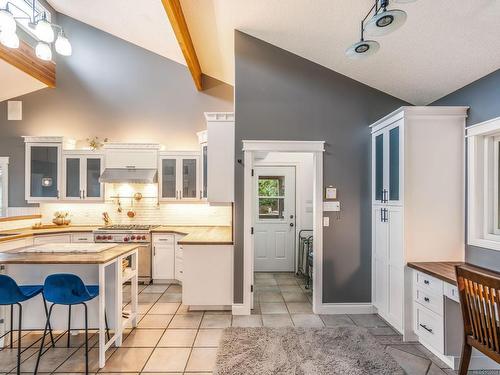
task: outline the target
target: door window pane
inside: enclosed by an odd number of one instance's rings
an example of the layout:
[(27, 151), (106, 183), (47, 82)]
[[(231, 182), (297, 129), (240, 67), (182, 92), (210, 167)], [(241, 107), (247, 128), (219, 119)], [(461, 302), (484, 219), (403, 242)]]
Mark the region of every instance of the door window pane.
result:
[(284, 219), (285, 177), (283, 176), (259, 176), (258, 185), (258, 203), (259, 219)]
[(196, 159), (182, 159), (183, 183), (183, 187), (182, 198), (197, 198), (196, 173)]
[(101, 185), (99, 181), (99, 177), (101, 173), (101, 158), (87, 158), (87, 173), (86, 180), (87, 188), (86, 197), (97, 198), (101, 196)]
[(81, 196), (80, 181), (80, 158), (66, 158), (66, 196), (69, 197), (79, 198)]
[(162, 159), (162, 198), (176, 198), (176, 159)]
[(383, 158), (384, 148), (383, 134), (381, 134), (377, 136), (376, 135), (375, 144), (375, 200), (383, 200), (383, 166), (384, 162)]
[(399, 172), (399, 135), (399, 127), (395, 127), (389, 131), (389, 200), (399, 200), (400, 179)]
[(31, 166), (31, 180), (30, 193), (32, 197), (58, 197), (58, 176), (57, 172), (58, 162), (58, 148), (55, 146), (31, 146), (31, 158), (30, 162)]

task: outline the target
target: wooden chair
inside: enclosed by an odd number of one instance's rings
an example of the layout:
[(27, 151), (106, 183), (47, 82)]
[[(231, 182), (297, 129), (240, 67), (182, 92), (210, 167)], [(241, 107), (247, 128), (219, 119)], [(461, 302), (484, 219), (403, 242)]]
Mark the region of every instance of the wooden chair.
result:
[(456, 269), (457, 281), (464, 326), (464, 339), (460, 363), (459, 374), (466, 375), (468, 370), (473, 347), (500, 364), (500, 335), (499, 322), (500, 302), (500, 274), (484, 269), (467, 265), (458, 265)]

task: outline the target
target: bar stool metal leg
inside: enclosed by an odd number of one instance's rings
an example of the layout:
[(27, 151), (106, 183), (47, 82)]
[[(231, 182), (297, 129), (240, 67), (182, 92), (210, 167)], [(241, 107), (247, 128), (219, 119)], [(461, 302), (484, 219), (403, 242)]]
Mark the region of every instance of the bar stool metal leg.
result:
[(45, 338), (49, 324), (50, 324), (50, 319), (52, 312), (53, 308), (55, 305), (56, 304), (52, 304), (49, 310), (48, 316), (47, 317), (47, 321), (45, 325), (43, 335), (41, 341), (40, 348), (37, 359), (34, 371), (34, 374), (37, 374), (38, 369), (39, 365), (40, 359), (41, 358), (44, 345)]
[[(52, 347), (55, 347), (55, 342), (53, 336), (53, 334), (50, 322), (49, 320), (49, 331), (51, 339), (52, 345)], [(44, 306), (46, 318), (48, 317), (48, 313), (47, 302), (43, 293), (42, 294), (42, 295)]]
[(11, 304), (10, 307), (10, 349), (14, 348), (13, 347), (14, 338), (13, 333), (13, 304)]
[(84, 305), (85, 315), (85, 366), (86, 372), (84, 372), (88, 375), (89, 371), (88, 367), (89, 365), (89, 360), (88, 335), (88, 311), (86, 303), (81, 303)]
[(69, 349), (70, 345), (70, 341), (71, 325), (71, 311), (72, 307), (73, 306), (69, 305), (68, 318), (68, 327), (67, 336), (68, 334), (67, 341), (67, 346)]
[(17, 360), (17, 374), (19, 375), (20, 374), (21, 364), (21, 339), (22, 319), (22, 305), (19, 303), (17, 303), (19, 310), (18, 332), (18, 339), (17, 343), (18, 347)]

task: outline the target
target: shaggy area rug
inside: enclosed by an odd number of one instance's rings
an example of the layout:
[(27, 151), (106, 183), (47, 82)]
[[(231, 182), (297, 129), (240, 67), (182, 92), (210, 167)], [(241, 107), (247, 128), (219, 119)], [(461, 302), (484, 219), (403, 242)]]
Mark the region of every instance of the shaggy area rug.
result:
[(340, 327), (336, 328), (229, 328), (225, 330), (219, 347), (214, 374), (221, 375), (249, 375), (253, 374), (266, 375), (274, 374), (321, 375), (325, 374), (360, 375), (397, 375), (405, 373), (395, 361), (366, 329), (358, 327)]

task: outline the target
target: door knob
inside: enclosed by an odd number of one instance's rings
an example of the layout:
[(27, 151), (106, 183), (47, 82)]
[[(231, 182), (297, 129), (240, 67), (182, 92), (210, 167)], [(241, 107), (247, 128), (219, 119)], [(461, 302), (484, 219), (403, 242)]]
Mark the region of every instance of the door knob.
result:
[(294, 223), (290, 223), (290, 227), (294, 227)]

